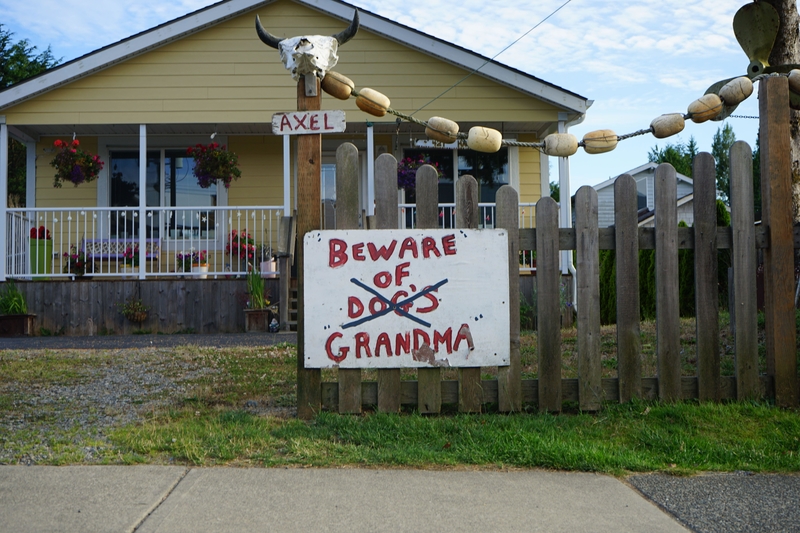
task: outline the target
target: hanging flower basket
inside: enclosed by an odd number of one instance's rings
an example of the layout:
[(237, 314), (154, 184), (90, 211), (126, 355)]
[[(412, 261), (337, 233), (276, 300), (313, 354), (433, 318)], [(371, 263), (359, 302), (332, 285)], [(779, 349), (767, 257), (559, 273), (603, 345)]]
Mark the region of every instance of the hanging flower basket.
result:
[(50, 163), (56, 170), (54, 181), (54, 187), (61, 188), (63, 182), (71, 182), (76, 186), (85, 182), (90, 182), (96, 179), (105, 164), (98, 155), (94, 155), (80, 148), (79, 140), (75, 139), (69, 143), (61, 140), (55, 140), (54, 145), (58, 152)]
[(226, 146), (215, 143), (207, 145), (198, 144), (187, 149), (187, 155), (193, 157), (195, 164), (193, 172), (197, 179), (200, 187), (207, 188), (219, 182), (223, 183), (225, 187), (229, 188), (232, 181), (241, 177), (241, 172), (238, 166), (238, 156), (234, 152), (227, 150)]
[(416, 174), (418, 169), (422, 166), (426, 164), (433, 166), (437, 171), (438, 177), (441, 179), (443, 175), (439, 168), (438, 162), (431, 162), (430, 158), (427, 154), (423, 155), (421, 154), (415, 158), (407, 157), (398, 162), (397, 183), (398, 189), (404, 189), (408, 192), (414, 191), (416, 186)]

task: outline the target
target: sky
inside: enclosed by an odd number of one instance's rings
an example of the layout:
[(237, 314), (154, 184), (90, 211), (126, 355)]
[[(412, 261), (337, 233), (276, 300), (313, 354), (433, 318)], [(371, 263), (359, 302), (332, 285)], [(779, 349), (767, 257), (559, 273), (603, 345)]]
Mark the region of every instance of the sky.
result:
[[(355, 0), (354, 5), (491, 58), (594, 101), (581, 124), (571, 126), (569, 131), (579, 138), (596, 129), (610, 129), (621, 135), (649, 127), (651, 120), (665, 113), (685, 113), (689, 104), (716, 81), (744, 74), (749, 62), (733, 35), (732, 20), (737, 9), (750, 2), (743, 0), (543, 0), (523, 2), (487, 0)], [(26, 39), (40, 51), (50, 46), (54, 56), (67, 61), (210, 4), (214, 0), (139, 0), (130, 3), (117, 0), (0, 0), (0, 23), (14, 34), (13, 40)], [(685, 143), (693, 136), (701, 151), (711, 151), (713, 136), (723, 122), (695, 124), (688, 121), (682, 134), (660, 141), (649, 134), (620, 142), (615, 151), (591, 156), (580, 150), (570, 158), (571, 193), (584, 185), (596, 184), (646, 163), (649, 150), (672, 143)], [(728, 118), (737, 138), (755, 146), (758, 121), (751, 118)], [(753, 94), (733, 114), (752, 118), (758, 114), (757, 86)], [(558, 178), (558, 165), (551, 162), (551, 181)]]

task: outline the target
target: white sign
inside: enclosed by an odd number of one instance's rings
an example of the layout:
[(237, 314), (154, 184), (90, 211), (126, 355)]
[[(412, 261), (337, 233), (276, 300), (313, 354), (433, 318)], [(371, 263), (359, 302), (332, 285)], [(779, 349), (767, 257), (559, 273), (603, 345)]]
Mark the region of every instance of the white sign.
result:
[(345, 115), (344, 111), (339, 110), (337, 111), (312, 111), (281, 113), (274, 114), (272, 120), (272, 130), (274, 134), (279, 135), (310, 134), (333, 133), (344, 132), (346, 127)]
[(509, 323), (508, 236), (506, 230), (364, 230), (314, 231), (306, 234), (304, 240), (304, 355), (306, 368), (340, 367), (345, 368), (453, 367), (505, 366), (509, 364)]

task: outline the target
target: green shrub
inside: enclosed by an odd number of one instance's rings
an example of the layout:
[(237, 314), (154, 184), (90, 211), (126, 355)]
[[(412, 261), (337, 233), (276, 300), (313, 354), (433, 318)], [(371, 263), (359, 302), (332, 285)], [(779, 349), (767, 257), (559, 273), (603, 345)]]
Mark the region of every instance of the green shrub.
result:
[(24, 295), (17, 289), (12, 279), (6, 282), (3, 292), (0, 295), (0, 315), (6, 315), (27, 314), (27, 306)]

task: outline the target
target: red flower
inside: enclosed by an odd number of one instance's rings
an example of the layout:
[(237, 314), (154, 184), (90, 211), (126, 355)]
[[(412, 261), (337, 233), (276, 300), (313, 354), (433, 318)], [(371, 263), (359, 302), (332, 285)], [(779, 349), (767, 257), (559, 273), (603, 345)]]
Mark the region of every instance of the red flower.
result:
[(50, 231), (43, 226), (39, 226), (38, 231), (36, 227), (30, 229), (30, 239), (43, 239), (50, 240), (51, 236)]

